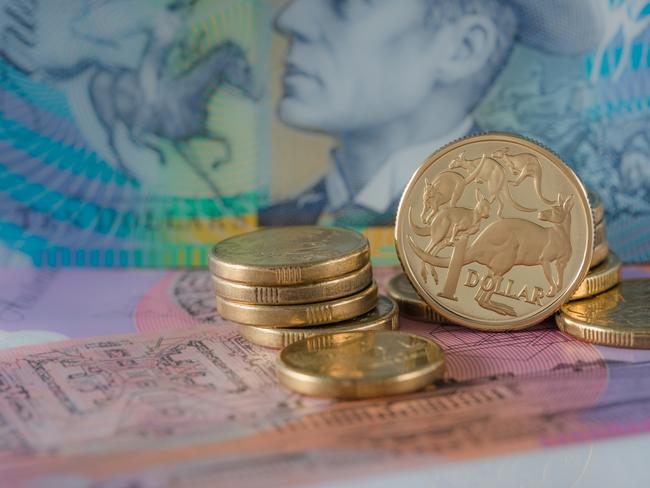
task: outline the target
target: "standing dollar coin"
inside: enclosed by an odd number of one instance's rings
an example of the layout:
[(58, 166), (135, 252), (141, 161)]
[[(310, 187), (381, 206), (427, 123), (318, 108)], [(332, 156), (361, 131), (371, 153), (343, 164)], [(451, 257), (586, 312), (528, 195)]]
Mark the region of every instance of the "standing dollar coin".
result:
[(415, 289), (432, 308), (452, 321), (478, 330), (503, 331), (527, 328), (553, 314), (570, 296), (586, 276), (592, 258), (594, 223), (585, 188), (570, 168), (555, 154), (532, 141), (510, 134), (494, 133), (466, 138), (447, 146), (430, 156), (413, 176), (402, 195), (396, 221), (396, 242), (399, 258)]

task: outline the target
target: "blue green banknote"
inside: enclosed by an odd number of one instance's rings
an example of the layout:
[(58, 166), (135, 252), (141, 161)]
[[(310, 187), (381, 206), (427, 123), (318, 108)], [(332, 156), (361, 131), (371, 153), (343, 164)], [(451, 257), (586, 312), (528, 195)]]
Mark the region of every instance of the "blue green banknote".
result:
[(49, 266), (202, 266), (209, 246), (223, 237), (263, 225), (317, 223), (358, 227), (369, 235), (377, 261), (393, 259), (392, 226), (399, 197), (410, 176), (427, 155), (450, 141), (475, 132), (510, 131), (536, 138), (562, 156), (605, 201), (609, 244), (627, 261), (650, 261), (650, 2), (633, 0), (251, 0), (0, 0), (0, 258), (4, 263)]
[(0, 50), (0, 243), (9, 259), (41, 265), (86, 266), (181, 266), (205, 264), (208, 246), (228, 235), (254, 227), (260, 191), (258, 164), (265, 135), (262, 75), (268, 56), (264, 49), (268, 25), (267, 7), (253, 0), (179, 0), (45, 1), (1, 0), (0, 14), (3, 40)]

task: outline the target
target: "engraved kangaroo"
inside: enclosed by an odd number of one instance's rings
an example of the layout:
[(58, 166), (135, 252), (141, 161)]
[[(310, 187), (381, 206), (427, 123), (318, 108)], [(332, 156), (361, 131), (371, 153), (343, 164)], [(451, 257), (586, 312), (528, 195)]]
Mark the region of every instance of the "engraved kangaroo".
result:
[(542, 177), (541, 164), (538, 158), (532, 153), (528, 153), (510, 154), (510, 148), (506, 147), (492, 153), (491, 157), (500, 163), (508, 165), (511, 172), (516, 178), (513, 182), (514, 186), (518, 186), (528, 177), (532, 178), (535, 190), (539, 198), (545, 203), (552, 206), (555, 202), (544, 197), (541, 190), (542, 182)]
[(423, 222), (428, 224), (440, 207), (448, 203), (450, 207), (454, 207), (463, 193), (465, 185), (463, 176), (458, 173), (451, 171), (444, 171), (437, 175), (431, 182), (425, 177), (425, 189), (423, 193), (423, 207), (420, 217)]
[[(490, 290), (480, 290), (475, 299), (480, 306), (502, 315), (516, 316), (515, 310), (511, 307), (491, 300), (503, 276), (515, 266), (542, 266), (545, 277), (550, 286), (547, 296), (552, 297), (562, 288), (565, 268), (572, 254), (572, 247), (570, 238), (571, 226), (571, 211), (573, 207), (573, 196), (569, 195), (566, 199), (558, 195), (557, 204), (538, 213), (539, 220), (551, 223), (551, 227), (544, 227), (533, 222), (516, 218), (505, 218), (494, 221), (481, 232), (467, 249), (463, 261), (463, 266), (475, 262), (485, 265), (490, 270), (494, 285)], [(431, 266), (449, 267), (450, 259), (431, 255), (418, 247), (411, 236), (409, 239), (410, 245), (418, 257)], [(553, 275), (552, 264), (556, 268), (557, 280)]]
[[(452, 245), (458, 237), (476, 234), (480, 229), (480, 221), (490, 216), (490, 204), (483, 194), (477, 189), (475, 193), (476, 201), (474, 208), (458, 207), (441, 208), (431, 220), (429, 226), (419, 226), (412, 219), (412, 206), (409, 210), (409, 221), (412, 229), (416, 235), (430, 237), (430, 242), (423, 251), (435, 257), (444, 248)], [(427, 283), (427, 264), (423, 263), (421, 274), (423, 280)], [(431, 266), (431, 273), (436, 284), (438, 284), (438, 278), (435, 267)]]
[(496, 198), (497, 202), (497, 215), (501, 218), (504, 204), (508, 200), (516, 209), (526, 212), (532, 212), (536, 210), (523, 206), (516, 202), (510, 193), (506, 171), (500, 163), (489, 157), (484, 154), (480, 158), (472, 159), (465, 158), (464, 152), (450, 162), (449, 169), (462, 168), (466, 170), (468, 174), (464, 180), (466, 185), (474, 181), (478, 183), (486, 183), (488, 192), (488, 200), (491, 204)]

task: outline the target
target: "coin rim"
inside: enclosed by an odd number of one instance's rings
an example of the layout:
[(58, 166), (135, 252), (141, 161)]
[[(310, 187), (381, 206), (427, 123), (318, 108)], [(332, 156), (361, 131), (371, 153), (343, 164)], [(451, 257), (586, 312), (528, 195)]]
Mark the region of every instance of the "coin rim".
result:
[(260, 286), (230, 281), (213, 274), (212, 278), (216, 294), (222, 298), (232, 301), (262, 305), (280, 305), (305, 304), (332, 300), (355, 294), (368, 287), (371, 283), (373, 278), (372, 267), (370, 262), (360, 269), (332, 279), (303, 285), (277, 286)]
[(607, 240), (594, 247), (591, 262), (589, 266), (590, 269), (602, 264), (609, 254), (610, 253), (609, 248), (608, 242)]
[[(249, 325), (240, 325), (240, 334), (248, 341), (259, 346), (277, 349), (285, 347), (302, 339), (316, 335), (344, 332), (344, 333), (361, 331), (384, 330), (395, 330), (399, 329), (398, 312), (398, 305), (392, 298), (379, 294), (377, 306), (381, 300), (387, 301), (392, 305), (388, 313), (380, 317), (373, 322), (362, 324), (356, 324), (345, 321), (322, 327), (288, 328), (272, 328)], [(372, 313), (373, 309), (366, 313)]]
[[(630, 329), (614, 329), (601, 325), (582, 322), (565, 314), (561, 309), (555, 316), (556, 324), (559, 330), (574, 338), (593, 344), (604, 346), (637, 349), (650, 349), (650, 330), (643, 332), (635, 332)], [(625, 280), (618, 286), (623, 286), (625, 283), (649, 281), (648, 277), (639, 279)], [(595, 299), (595, 297), (590, 297), (589, 299)]]
[(363, 381), (352, 379), (338, 379), (297, 370), (287, 365), (282, 358), (286, 349), (299, 343), (313, 338), (314, 337), (304, 339), (284, 348), (277, 357), (276, 364), (276, 375), (280, 383), (291, 390), (306, 395), (320, 397), (352, 400), (404, 394), (418, 391), (442, 376), (445, 369), (446, 359), (445, 354), (440, 345), (427, 337), (401, 331), (369, 331), (367, 332), (352, 332), (343, 334), (366, 334), (370, 333), (399, 334), (410, 336), (429, 343), (437, 349), (437, 355), (435, 361), (418, 370), (410, 371), (391, 377)]
[[(593, 201), (594, 205), (591, 207), (593, 215), (594, 223), (597, 224), (601, 223), (604, 219), (604, 204), (601, 196), (597, 191), (587, 187), (587, 193), (594, 195)], [(589, 199), (590, 205), (591, 205), (592, 201)]]
[(601, 272), (596, 273), (593, 268), (575, 291), (569, 300), (573, 301), (597, 295), (610, 289), (620, 283), (620, 275), (622, 264), (621, 260), (614, 252), (610, 251), (606, 259), (602, 264), (606, 263), (609, 265)]
[(594, 242), (593, 244), (594, 248), (599, 246), (606, 242), (607, 242), (606, 225), (605, 219), (600, 222), (595, 224), (594, 225)]
[[(398, 303), (399, 309), (399, 314), (403, 317), (419, 321), (423, 321), (431, 323), (450, 325), (453, 324), (447, 318), (439, 314), (434, 310), (418, 295), (419, 300), (411, 298), (405, 297), (399, 293), (393, 283), (402, 276), (413, 286), (406, 274), (403, 272), (392, 277), (386, 285), (386, 294)], [(416, 295), (418, 294), (414, 287)]]
[[(373, 280), (371, 284), (358, 293), (334, 300), (307, 304), (283, 305), (259, 305), (235, 302), (216, 296), (217, 310), (223, 318), (240, 324), (255, 325), (276, 328), (287, 328), (313, 326), (339, 322), (364, 314), (376, 306), (378, 291), (377, 282)], [(310, 321), (307, 315), (315, 313), (317, 319), (322, 315), (324, 309), (330, 309), (332, 320)]]
[[(536, 141), (516, 134), (504, 132), (492, 132), (464, 137), (442, 147), (426, 158), (411, 177), (401, 196), (396, 217), (394, 236), (398, 258), (407, 276), (420, 296), (437, 312), (452, 322), (476, 330), (495, 332), (521, 330), (532, 326), (557, 312), (563, 303), (570, 297), (587, 275), (593, 255), (594, 226), (593, 215), (585, 186), (573, 170), (553, 151)], [(516, 143), (542, 154), (558, 168), (574, 185), (589, 216), (585, 219), (587, 227), (587, 243), (579, 271), (569, 285), (564, 287), (564, 292), (556, 295), (551, 303), (553, 304), (524, 320), (511, 319), (507, 325), (476, 319), (470, 320), (445, 307), (440, 303), (430, 298), (428, 293), (423, 288), (411, 275), (412, 271), (408, 263), (400, 234), (401, 226), (401, 216), (405, 208), (405, 202), (409, 200), (414, 186), (430, 166), (449, 153), (470, 143), (493, 142)]]
[[(352, 229), (339, 227), (325, 227), (314, 225), (295, 226), (272, 227), (277, 230), (284, 228), (294, 230), (305, 228), (312, 228), (335, 229), (339, 231), (345, 231), (362, 238), (362, 246), (348, 254), (335, 258), (315, 263), (302, 263), (272, 266), (257, 265), (259, 266), (241, 264), (220, 260), (215, 256), (214, 251), (220, 244), (231, 239), (242, 238), (247, 234), (242, 234), (225, 239), (211, 248), (208, 258), (208, 266), (213, 275), (232, 281), (255, 285), (294, 285), (307, 284), (329, 279), (358, 270), (367, 264), (370, 260), (370, 245), (366, 236)], [(270, 228), (263, 228), (252, 232), (262, 232)]]

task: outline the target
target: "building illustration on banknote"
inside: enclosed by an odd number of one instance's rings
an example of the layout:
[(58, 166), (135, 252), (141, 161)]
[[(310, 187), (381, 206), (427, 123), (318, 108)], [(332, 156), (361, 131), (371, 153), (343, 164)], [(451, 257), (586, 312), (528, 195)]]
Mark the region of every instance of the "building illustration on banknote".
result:
[(366, 2), (362, 0), (146, 0), (135, 5), (125, 0), (71, 0), (61, 9), (50, 2), (30, 0), (0, 0), (0, 209), (0, 262), (81, 266), (152, 266), (203, 265), (209, 244), (257, 225), (308, 223), (340, 224), (366, 230), (380, 258), (394, 259), (389, 237), (399, 196), (416, 167), (434, 150), (471, 132), (508, 131), (531, 136), (559, 153), (605, 201), (612, 247), (628, 262), (650, 258), (647, 230), (650, 226), (650, 136), (648, 130), (650, 3), (642, 0), (498, 0), (407, 0), (400, 2)]

